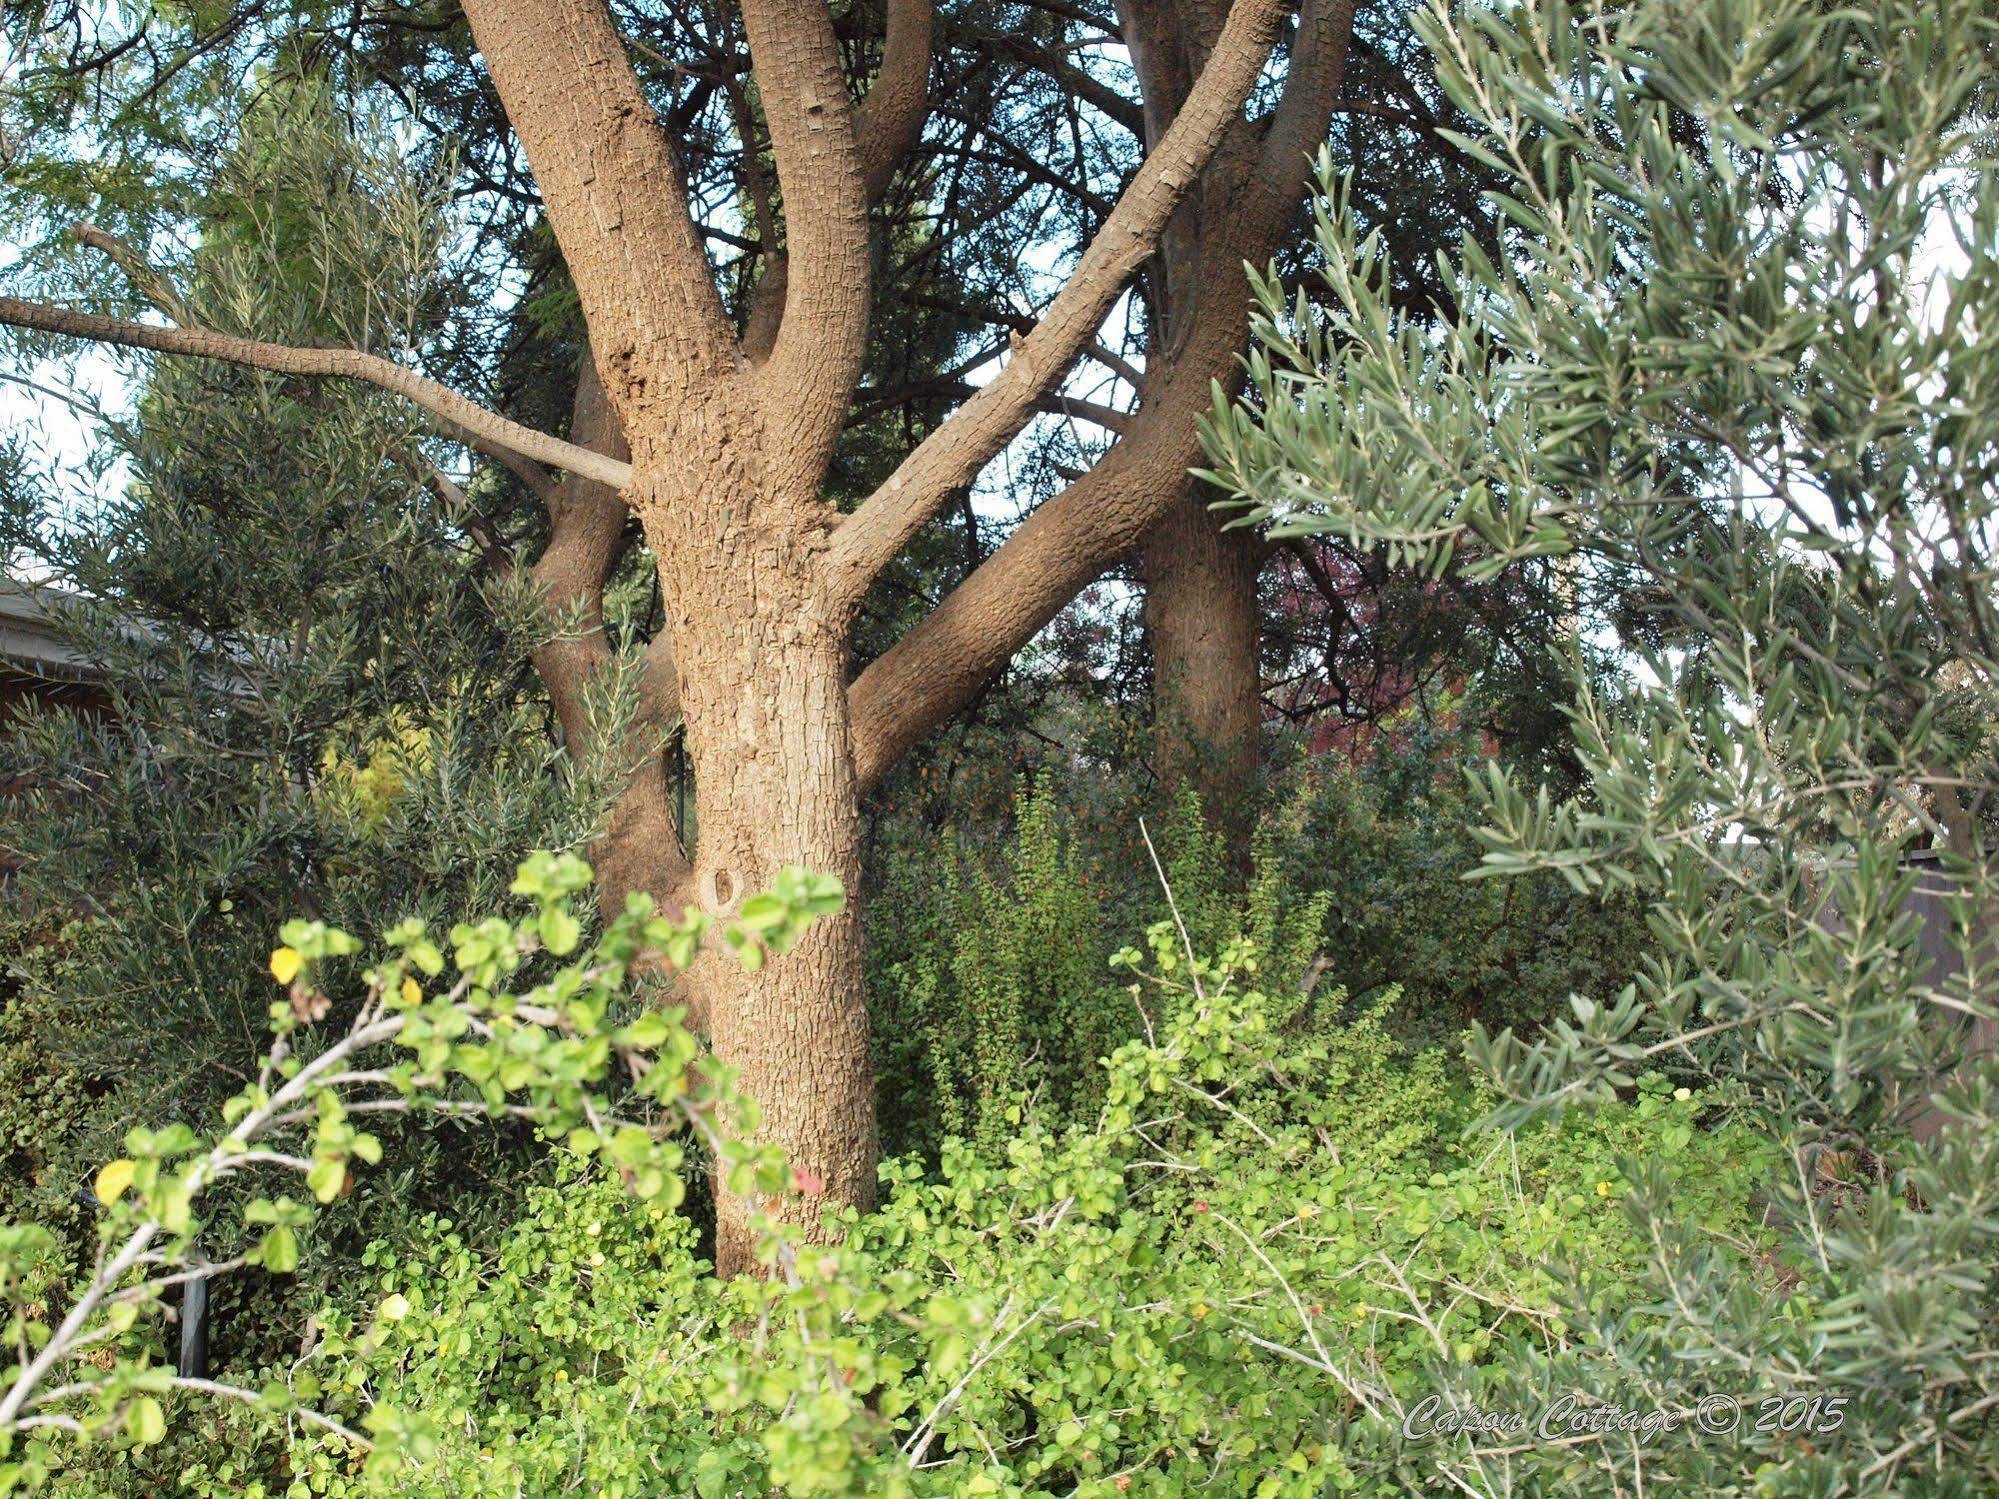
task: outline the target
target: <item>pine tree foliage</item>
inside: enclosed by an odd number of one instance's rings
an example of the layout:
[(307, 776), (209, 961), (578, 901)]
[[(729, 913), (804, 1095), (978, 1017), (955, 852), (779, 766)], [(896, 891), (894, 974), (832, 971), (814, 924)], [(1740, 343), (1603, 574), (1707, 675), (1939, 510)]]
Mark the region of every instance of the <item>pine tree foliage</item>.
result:
[[(1570, 714), (1587, 797), (1561, 802), (1494, 769), (1485, 781), (1487, 876), (1555, 871), (1579, 890), (1632, 889), (1648, 901), (1659, 953), (1629, 989), (1584, 998), (1539, 1040), (1479, 1032), (1472, 1050), (1506, 1090), (1508, 1119), (1618, 1095), (1657, 1065), (1731, 1087), (1788, 1160), (1766, 1189), (1784, 1241), (1767, 1285), (1728, 1267), (1711, 1238), (1672, 1221), (1655, 1164), (1635, 1171), (1632, 1210), (1655, 1242), (1660, 1328), (1588, 1315), (1588, 1286), (1576, 1287), (1580, 1339), (1535, 1386), (1692, 1411), (1701, 1393), (1845, 1397), (1843, 1423), (1822, 1438), (1759, 1430), (1742, 1449), (1689, 1436), (1663, 1450), (1605, 1441), (1526, 1456), (1475, 1442), (1455, 1470), (1468, 1490), (1566, 1492), (1641, 1479), (1648, 1491), (1974, 1494), (1999, 1485), (1999, 1380), (1990, 1355), (1999, 1271), (1999, 952), (1999, 765), (1994, 756), (1999, 710), (1999, 175), (1990, 150), (1996, 35), (1989, 7), (1898, 1), (1848, 9), (1792, 0), (1435, 7), (1424, 31), (1450, 95), (1479, 125), (1464, 145), (1502, 174), (1510, 237), (1497, 255), (1469, 245), (1447, 272), (1457, 316), (1439, 332), (1390, 307), (1381, 240), (1353, 234), (1335, 181), (1317, 224), (1328, 260), (1322, 309), (1264, 291), (1254, 406), (1217, 410), (1208, 428), (1216, 475), (1278, 531), (1357, 537), (1436, 573), (1482, 577), (1548, 559), (1580, 579), (1619, 569), (1645, 585), (1666, 644), (1618, 684), (1579, 685)], [(1949, 919), (1928, 940), (1911, 905), (1920, 852)], [(1910, 1126), (1934, 1107), (1945, 1127), (1923, 1144)]]

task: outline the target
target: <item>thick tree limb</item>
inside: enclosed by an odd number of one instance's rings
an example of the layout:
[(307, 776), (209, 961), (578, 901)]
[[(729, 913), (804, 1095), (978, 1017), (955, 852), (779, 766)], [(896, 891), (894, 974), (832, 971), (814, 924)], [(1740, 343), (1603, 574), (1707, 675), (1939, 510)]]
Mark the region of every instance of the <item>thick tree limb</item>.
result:
[[(864, 171), (863, 194), (870, 208), (880, 202), (902, 160), (917, 141), (928, 113), (934, 8), (932, 0), (891, 0), (881, 66), (871, 87), (853, 115), (856, 144)], [(789, 289), (789, 256), (778, 231), (770, 187), (761, 165), (755, 116), (742, 85), (731, 84), (731, 110), (744, 156), (743, 180), (750, 195), (766, 264), (751, 295), (742, 342), (745, 354), (752, 364), (765, 364), (774, 350)]]
[(631, 479), (630, 465), (524, 426), (492, 412), (439, 383), (380, 356), (350, 349), (300, 348), (252, 340), (197, 327), (163, 328), (0, 296), (0, 323), (84, 340), (183, 356), (213, 359), (282, 374), (356, 379), (404, 397), (462, 432), (531, 459), (622, 489)]
[(758, 372), (759, 389), (782, 416), (789, 439), (778, 459), (789, 471), (780, 482), (794, 492), (815, 493), (838, 434), (865, 354), (872, 291), (865, 175), (839, 47), (825, 0), (743, 0), (741, 7), (786, 216), (786, 277), (783, 312), (769, 356)]
[[(1248, 209), (1258, 221), (1241, 226), (1250, 239), (1267, 239), (1281, 231), (1297, 208), (1301, 184), (1309, 180), (1312, 157), (1325, 140), (1343, 86), (1353, 30), (1355, 0), (1304, 0), (1285, 84), (1267, 130), (1257, 165), (1248, 186)], [(1274, 230), (1268, 222), (1273, 215), (1279, 220)]]
[[(668, 631), (660, 630), (648, 644), (630, 739), (619, 745), (602, 745), (590, 713), (590, 687), (612, 658), (604, 630), (603, 591), (629, 544), (629, 509), (616, 490), (573, 476), (553, 496), (550, 539), (532, 573), (549, 615), (578, 626), (535, 647), (531, 657), (560, 723), (566, 747), (580, 764), (600, 755), (623, 761), (627, 776), (590, 851), (605, 911), (620, 911), (627, 893), (643, 888), (664, 904), (681, 903), (690, 868), (675, 820), (661, 745), (666, 729), (679, 713), (679, 685)], [(629, 454), (625, 438), (587, 347), (580, 365), (570, 430), (579, 442), (618, 458)]]
[(1148, 258), (1176, 204), (1235, 120), (1267, 57), (1283, 13), (1280, 0), (1236, 0), (1212, 58), (1169, 131), (1139, 169), (1067, 284), (1016, 350), (1006, 369), (917, 447), (882, 487), (838, 528), (822, 564), (821, 586), (829, 608), (846, 614), (857, 608), (873, 578), (908, 544), (954, 491), (972, 482), (978, 472), (1013, 436), (1044, 394), (1054, 390), (1078, 352), (1092, 341), (1127, 279)]
[(741, 147), (738, 176), (750, 198), (762, 257), (761, 271), (749, 295), (741, 343), (746, 360), (758, 366), (768, 359), (774, 345), (782, 315), (788, 277), (787, 258), (775, 211), (771, 184), (762, 159), (763, 146), (748, 94), (740, 82), (732, 81), (728, 94), (732, 121)]
[[(627, 547), (629, 510), (618, 491), (586, 479), (571, 478), (549, 496), (550, 537), (531, 573), (551, 617), (576, 620), (578, 631), (549, 641), (534, 652), (534, 661), (571, 747), (582, 754), (591, 738), (586, 698), (590, 681), (611, 656), (603, 631), (603, 596), (606, 585)], [(572, 408), (571, 431), (580, 442), (615, 459), (629, 457), (623, 434), (586, 346)]]
[(1194, 418), (1207, 405), (1207, 381), (1184, 374), (1179, 381), (1161, 381), (1159, 393), (1131, 421), (1130, 432), (1099, 463), (1035, 512), (930, 614), (865, 669), (849, 690), (850, 731), (858, 783), (867, 790), (914, 745), (972, 701), (990, 678), (1113, 560), (1131, 550), (1183, 492), (1188, 468), (1200, 458)]
[(594, 348), (614, 402), (674, 402), (690, 384), (734, 373), (740, 354), (689, 210), (671, 142), (645, 97), (604, 0), (467, 0), (463, 7), (516, 136), (526, 153), (588, 322)]
[(1111, 561), (1131, 550), (1187, 494), (1188, 470), (1201, 460), (1196, 421), (1207, 408), (1212, 381), (1232, 378), (1247, 324), (1247, 289), (1240, 266), (1274, 253), (1308, 181), (1307, 151), (1326, 129), (1341, 86), (1352, 15), (1352, 0), (1307, 0), (1287, 83), (1258, 155), (1247, 163), (1246, 181), (1214, 184), (1197, 272), (1202, 291), (1171, 357), (1149, 366), (1143, 404), (1126, 422), (1126, 434), (1097, 466), (1032, 515), (940, 606), (865, 670), (850, 690), (851, 733), (859, 782), (868, 788), (915, 743), (970, 702), (989, 679)]

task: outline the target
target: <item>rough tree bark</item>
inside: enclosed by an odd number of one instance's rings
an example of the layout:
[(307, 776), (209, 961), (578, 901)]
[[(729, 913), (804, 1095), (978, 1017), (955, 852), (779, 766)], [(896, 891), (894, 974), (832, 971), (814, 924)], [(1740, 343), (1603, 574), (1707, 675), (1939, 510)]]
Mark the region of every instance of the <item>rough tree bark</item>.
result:
[(1254, 824), (1261, 743), (1260, 618), (1257, 587), (1265, 550), (1254, 533), (1225, 531), (1206, 507), (1206, 497), (1188, 480), (1183, 492), (1145, 538), (1141, 555), (1145, 617), (1154, 666), (1155, 768), (1166, 787), (1197, 792), (1210, 825), (1220, 833), (1231, 862), (1243, 862)]

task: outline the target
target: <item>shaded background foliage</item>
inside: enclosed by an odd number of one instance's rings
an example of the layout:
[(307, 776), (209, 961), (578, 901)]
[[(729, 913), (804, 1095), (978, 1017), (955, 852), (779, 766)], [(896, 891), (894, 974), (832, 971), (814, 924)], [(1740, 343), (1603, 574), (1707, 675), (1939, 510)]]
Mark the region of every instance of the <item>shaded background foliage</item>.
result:
[[(276, 924), (292, 913), (362, 926), (389, 909), (438, 914), (500, 899), (521, 847), (575, 842), (589, 830), (605, 792), (557, 755), (522, 662), (539, 623), (531, 605), (484, 581), (425, 485), (421, 439), (396, 403), (352, 389), (209, 365), (161, 363), (140, 387), (131, 417), (110, 432), (130, 479), (102, 509), (75, 511), (50, 490), (17, 489), (4, 544), (60, 593), (59, 628), (98, 665), (107, 713), (30, 715), (0, 741), (0, 772), (17, 790), (0, 805), (0, 839), (17, 862), (5, 904), (10, 1027), (20, 1068), (54, 1067), (50, 1087), (9, 1092), (10, 1133), (32, 1156), (32, 1177), (9, 1188), (24, 1216), (75, 1219), (73, 1198), (133, 1122), (205, 1119), (265, 1048), (271, 987), (263, 966)], [(432, 177), (380, 137), (353, 134), (322, 89), (303, 83), (263, 92), (217, 174), (197, 249), (160, 282), (218, 328), (388, 348), (411, 339), (454, 295), (435, 273), (444, 226)], [(399, 1138), (388, 1178), (367, 1203), (375, 1221), (422, 1201), (507, 1196), (518, 1161), (488, 1132), (428, 1131)], [(257, 1325), (223, 1315), (219, 1355)]]

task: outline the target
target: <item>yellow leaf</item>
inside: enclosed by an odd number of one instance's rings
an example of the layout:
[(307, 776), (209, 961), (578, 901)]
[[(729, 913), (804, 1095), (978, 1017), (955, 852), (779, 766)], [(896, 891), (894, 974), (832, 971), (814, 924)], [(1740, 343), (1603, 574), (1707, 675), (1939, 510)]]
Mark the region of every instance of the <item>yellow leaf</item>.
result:
[(401, 998), (406, 1004), (415, 1005), (421, 1002), (423, 996), (421, 987), (413, 977), (406, 976), (402, 982), (400, 990)]
[(131, 1186), (135, 1171), (135, 1162), (129, 1159), (117, 1159), (103, 1166), (97, 1174), (95, 1180), (95, 1192), (100, 1202), (108, 1206), (116, 1201)]
[(274, 978), (281, 984), (289, 984), (295, 979), (303, 964), (302, 956), (294, 949), (288, 946), (280, 946), (271, 953), (268, 967)]
[(149, 1396), (141, 1396), (127, 1410), (125, 1424), (127, 1432), (135, 1445), (145, 1446), (159, 1442), (164, 1438), (166, 1427), (163, 1410), (157, 1400)]

